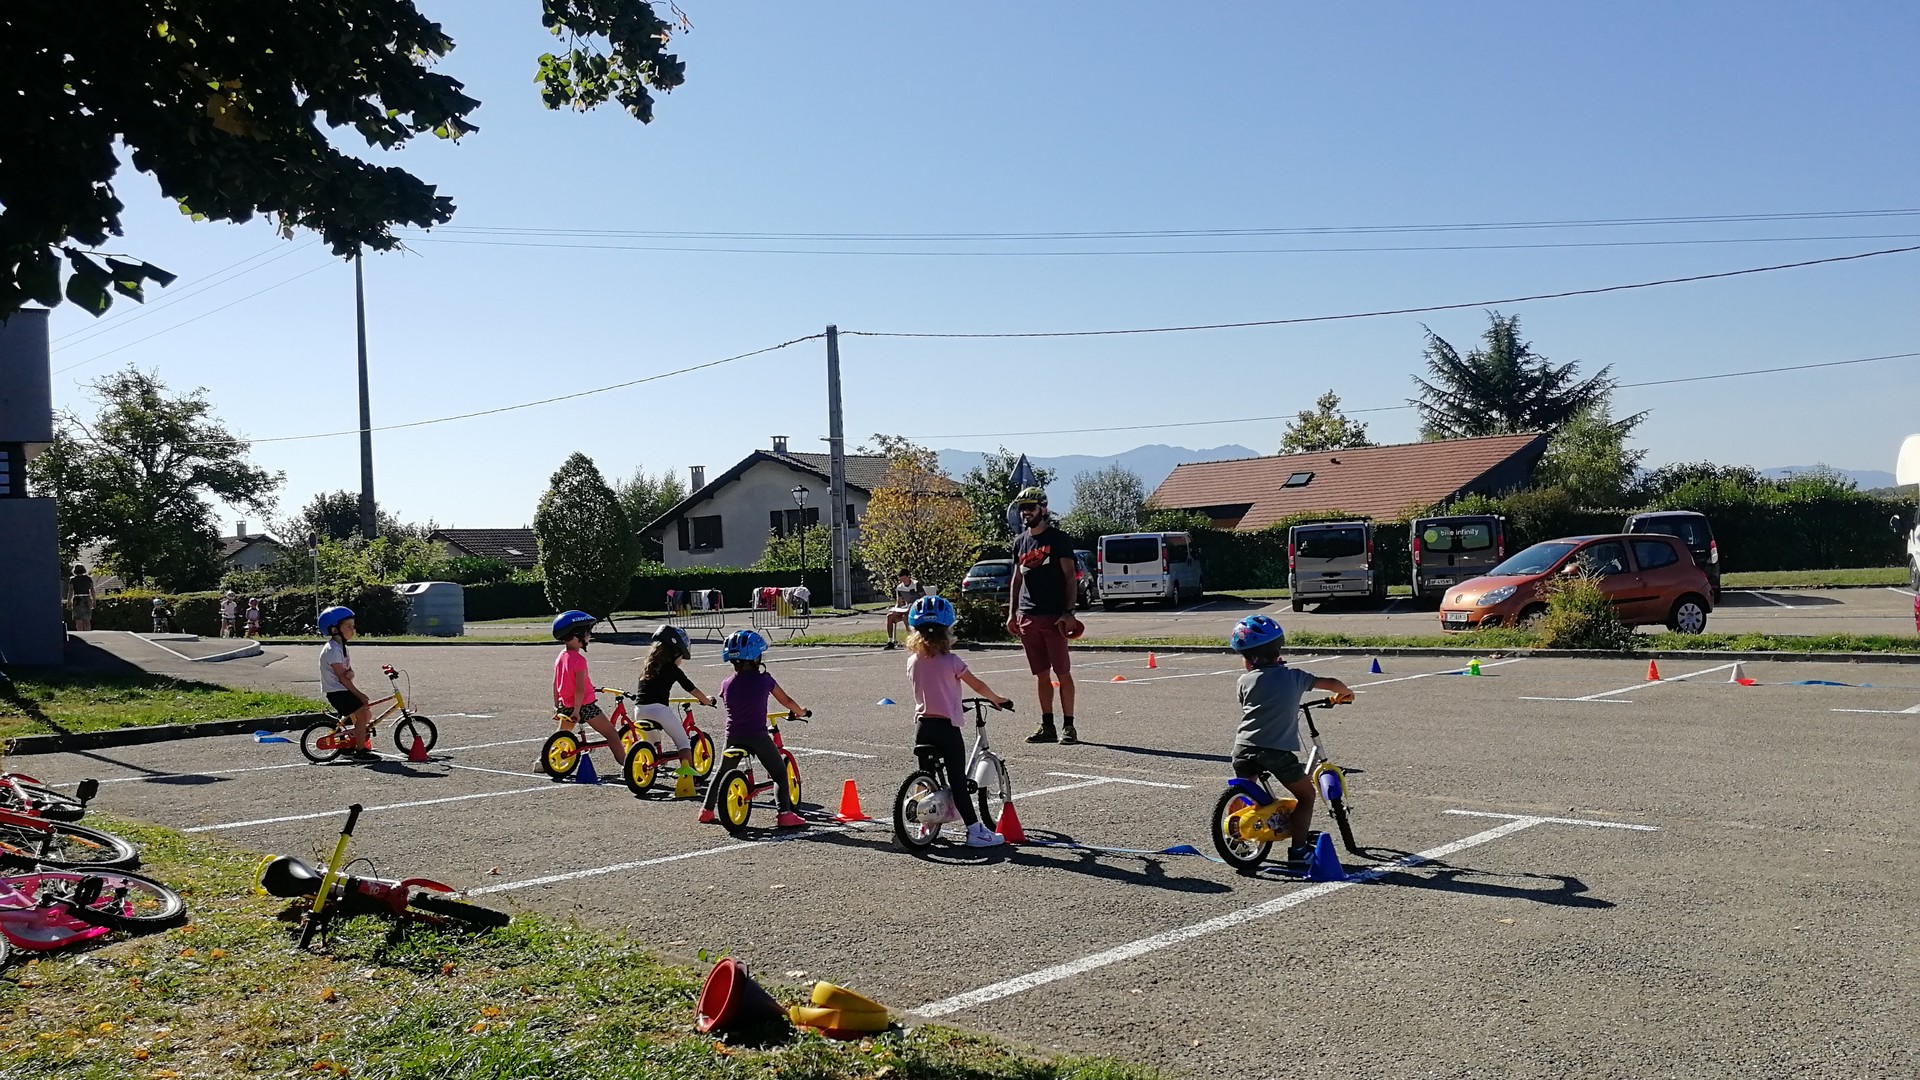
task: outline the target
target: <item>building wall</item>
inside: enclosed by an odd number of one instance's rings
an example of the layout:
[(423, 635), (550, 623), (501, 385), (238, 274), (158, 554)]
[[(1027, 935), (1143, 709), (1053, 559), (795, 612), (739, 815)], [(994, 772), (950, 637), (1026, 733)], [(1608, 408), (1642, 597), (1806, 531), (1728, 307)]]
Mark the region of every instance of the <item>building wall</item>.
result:
[[(821, 524), (828, 524), (826, 482), (817, 477), (768, 461), (759, 461), (735, 480), (689, 510), (688, 518), (721, 517), (721, 545), (713, 549), (680, 550), (678, 523), (669, 520), (661, 537), (664, 563), (670, 568), (707, 567), (747, 567), (758, 561), (765, 552), (769, 535), (769, 511), (795, 509), (791, 488), (803, 484), (810, 489), (807, 506), (820, 508)], [(856, 519), (864, 519), (867, 500), (865, 493), (849, 488), (848, 498), (855, 508)], [(857, 538), (857, 527), (849, 538)]]
[(51, 498), (0, 498), (0, 653), (8, 663), (33, 666), (51, 666), (61, 664), (66, 632), (62, 602), (62, 569), (57, 548), (55, 504)]
[(248, 545), (226, 560), (228, 567), (239, 570), (257, 570), (273, 562), (278, 555), (279, 549), (272, 544), (257, 542)]

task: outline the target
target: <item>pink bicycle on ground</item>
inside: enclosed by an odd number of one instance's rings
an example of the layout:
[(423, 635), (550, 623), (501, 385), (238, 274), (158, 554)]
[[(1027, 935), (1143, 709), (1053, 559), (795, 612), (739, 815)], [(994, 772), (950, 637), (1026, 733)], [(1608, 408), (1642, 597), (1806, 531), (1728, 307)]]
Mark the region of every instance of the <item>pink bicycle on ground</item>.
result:
[(185, 903), (177, 892), (154, 880), (119, 870), (72, 871), (43, 867), (31, 872), (0, 876), (0, 967), (4, 965), (11, 949), (46, 952), (83, 944), (115, 931), (144, 932), (170, 927), (185, 919)]

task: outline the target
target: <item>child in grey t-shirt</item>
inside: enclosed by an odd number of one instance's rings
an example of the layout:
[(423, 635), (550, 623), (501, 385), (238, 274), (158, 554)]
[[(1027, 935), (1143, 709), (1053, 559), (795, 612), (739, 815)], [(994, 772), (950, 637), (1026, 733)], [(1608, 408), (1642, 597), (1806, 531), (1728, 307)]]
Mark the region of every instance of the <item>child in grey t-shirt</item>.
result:
[(1241, 655), (1247, 670), (1236, 683), (1241, 715), (1232, 751), (1232, 762), (1236, 776), (1256, 780), (1263, 772), (1273, 775), (1298, 801), (1289, 819), (1289, 861), (1304, 861), (1312, 853), (1308, 842), (1316, 792), (1314, 783), (1297, 753), (1302, 747), (1299, 731), (1299, 706), (1308, 689), (1329, 691), (1335, 703), (1350, 703), (1355, 697), (1343, 681), (1288, 667), (1280, 657), (1285, 632), (1267, 616), (1251, 616), (1237, 624), (1230, 638), (1230, 646)]

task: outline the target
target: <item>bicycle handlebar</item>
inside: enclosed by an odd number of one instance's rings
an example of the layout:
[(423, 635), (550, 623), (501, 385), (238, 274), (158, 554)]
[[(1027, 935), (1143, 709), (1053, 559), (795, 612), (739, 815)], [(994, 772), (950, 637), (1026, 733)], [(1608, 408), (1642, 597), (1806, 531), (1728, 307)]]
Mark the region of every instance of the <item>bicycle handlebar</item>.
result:
[(994, 700), (978, 697), (969, 697), (962, 700), (963, 708), (971, 707), (977, 709), (982, 706), (998, 711), (1016, 711), (1015, 706), (1011, 699), (1007, 699), (1007, 704), (1003, 706)]

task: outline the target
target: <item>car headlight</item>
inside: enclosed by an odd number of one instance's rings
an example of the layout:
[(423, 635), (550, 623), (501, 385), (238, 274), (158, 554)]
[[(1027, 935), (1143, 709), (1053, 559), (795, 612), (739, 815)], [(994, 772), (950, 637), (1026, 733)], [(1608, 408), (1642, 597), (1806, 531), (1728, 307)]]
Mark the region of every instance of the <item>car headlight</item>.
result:
[(1512, 597), (1517, 590), (1517, 586), (1509, 585), (1493, 589), (1481, 595), (1477, 602), (1477, 606), (1488, 606), (1500, 603)]

